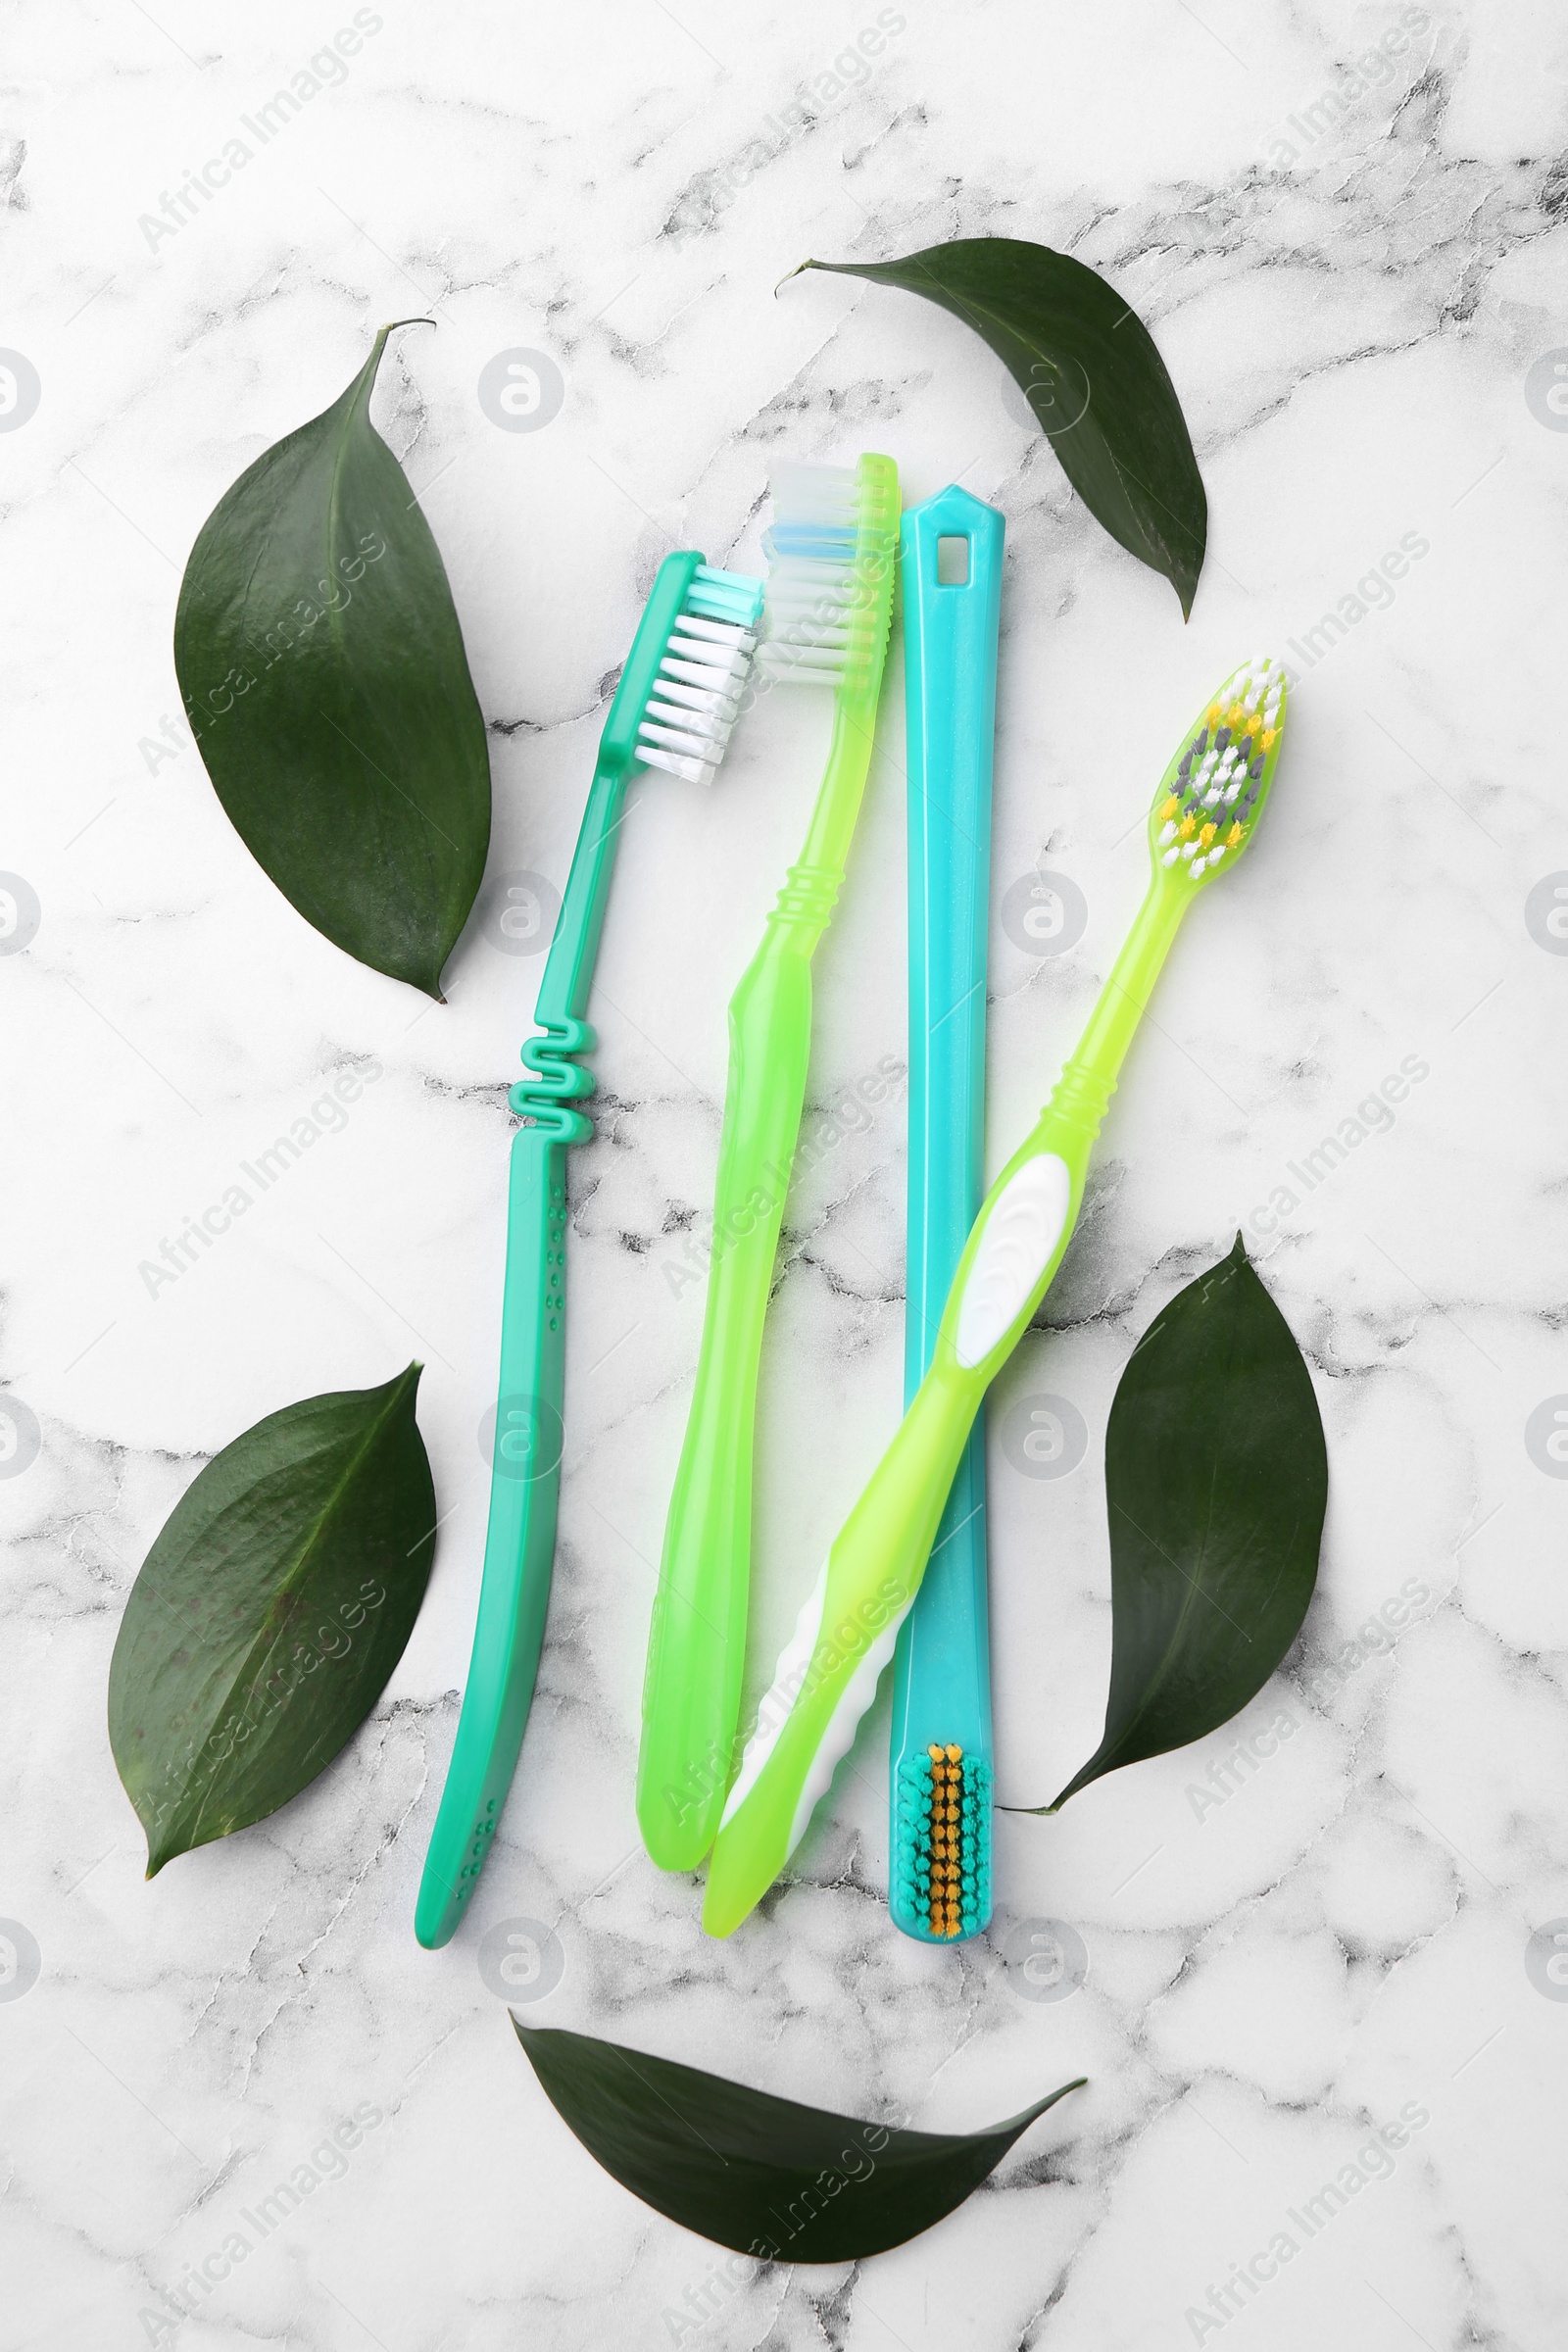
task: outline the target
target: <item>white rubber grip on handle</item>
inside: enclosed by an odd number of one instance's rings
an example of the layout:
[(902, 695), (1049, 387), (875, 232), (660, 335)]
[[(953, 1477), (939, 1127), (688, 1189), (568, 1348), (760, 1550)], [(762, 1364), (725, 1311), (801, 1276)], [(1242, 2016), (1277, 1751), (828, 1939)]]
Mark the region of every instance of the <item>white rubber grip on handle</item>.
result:
[[(758, 1783), (770, 1760), (808, 1671), (821, 1634), (831, 1561), (825, 1563), (802, 1606), (793, 1636), (778, 1659), (774, 1680), (760, 1707), (757, 1726), (746, 1747), (741, 1769), (728, 1796), (720, 1827), (727, 1826)], [(913, 1596), (877, 1633), (849, 1679), (813, 1755), (797, 1801), (787, 1848), (792, 1853), (806, 1832), (814, 1809), (828, 1789), (837, 1767), (854, 1743), (859, 1721), (874, 1699), (877, 1684), (893, 1653), (900, 1628)]]
[(959, 1367), (970, 1370), (990, 1354), (1025, 1307), (1056, 1250), (1071, 1203), (1072, 1178), (1065, 1161), (1054, 1152), (1042, 1152), (1026, 1161), (1008, 1181), (988, 1212), (958, 1303), (955, 1350)]

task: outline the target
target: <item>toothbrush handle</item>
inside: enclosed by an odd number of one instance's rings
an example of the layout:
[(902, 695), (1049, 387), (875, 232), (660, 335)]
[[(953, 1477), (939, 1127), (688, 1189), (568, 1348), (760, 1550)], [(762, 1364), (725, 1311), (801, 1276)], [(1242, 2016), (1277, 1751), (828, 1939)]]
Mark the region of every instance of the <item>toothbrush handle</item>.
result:
[(1193, 894), (1165, 889), (1158, 873), (1041, 1119), (993, 1184), (970, 1232), (947, 1297), (932, 1361), (890, 1446), (842, 1530), (763, 1704), (712, 1851), (703, 1919), (709, 1933), (726, 1936), (748, 1915), (784, 1865), (853, 1740), (920, 1582), (945, 1499), (985, 1391), (1016, 1346), (1059, 1267), (1079, 1212), (1090, 1154), (1135, 1030)]
[[(943, 1303), (984, 1193), (983, 1158), (986, 974), (994, 730), (1004, 520), (1002, 514), (955, 484), (903, 516), (902, 557), (907, 715), (909, 1083), (905, 1402), (912, 1396), (931, 1359)], [(929, 1936), (928, 1915), (906, 1899), (897, 1862), (909, 1829), (910, 1793), (902, 1768), (933, 1742), (958, 1743), (969, 1764), (990, 1766), (991, 1728), (984, 1429), (978, 1414), (958, 1466), (916, 1602), (904, 1623), (896, 1650), (890, 1750), (890, 1915), (906, 1935)], [(943, 581), (939, 550), (955, 538), (968, 551), (964, 581)], [(976, 1820), (989, 1883), (990, 1812), (986, 1806)], [(970, 1934), (986, 1924), (987, 1895), (976, 1904)]]
[[(454, 1749), (422, 1875), (415, 1919), (417, 1941), (431, 1949), (450, 1939), (478, 1880), (515, 1768), (537, 1673), (552, 1576), (562, 1441), (564, 1359), (565, 1147), (592, 1140), (593, 1122), (577, 1105), (594, 1093), (595, 1078), (582, 1059), (598, 1042), (585, 1016), (596, 950), (607, 905), (631, 760), (603, 742), (534, 1012), (538, 1033), (520, 1048), (526, 1075), (509, 1091), (509, 1106), (522, 1120), (511, 1147), (500, 1374), (489, 1518), (474, 1642)], [(660, 645), (699, 558), (667, 557), (649, 606)]]
[(537, 1124), (519, 1129), (512, 1142), (502, 1344), (489, 1517), (477, 1624), (457, 1737), (421, 1880), (416, 1915), (416, 1937), (427, 1949), (444, 1944), (454, 1933), (478, 1882), (517, 1761), (537, 1673), (551, 1584), (562, 1445), (564, 1355), (565, 1145), (592, 1131), (583, 1115), (564, 1106), (530, 1110)]
[(782, 1216), (804, 1103), (811, 1029), (810, 956), (835, 903), (841, 870), (793, 867), (760, 948), (729, 1004), (730, 1056), (717, 1172), (706, 1313), (695, 1388), (667, 1520), (650, 1636), (637, 1789), (638, 1817), (647, 1851), (659, 1868), (694, 1870), (711, 1844), (730, 1776), (739, 1707), (749, 1592), (754, 1421), (759, 1359)]
[(709, 1933), (724, 1936), (744, 1919), (787, 1861), (856, 1735), (920, 1583), (949, 1493), (989, 1383), (1015, 1347), (1061, 1260), (1078, 1214), (1090, 1149), (1112, 1090), (1087, 1063), (1070, 1062), (1036, 1127), (995, 1183), (973, 1226), (948, 1295), (933, 1359), (897, 1432), (841, 1532), (764, 1700), (712, 1852), (703, 1918)]
[(836, 1541), (764, 1699), (710, 1860), (702, 1923), (709, 1934), (725, 1936), (744, 1919), (784, 1866), (853, 1741), (914, 1595), (986, 1384), (981, 1376), (960, 1371), (949, 1357), (928, 1371), (890, 1445)]

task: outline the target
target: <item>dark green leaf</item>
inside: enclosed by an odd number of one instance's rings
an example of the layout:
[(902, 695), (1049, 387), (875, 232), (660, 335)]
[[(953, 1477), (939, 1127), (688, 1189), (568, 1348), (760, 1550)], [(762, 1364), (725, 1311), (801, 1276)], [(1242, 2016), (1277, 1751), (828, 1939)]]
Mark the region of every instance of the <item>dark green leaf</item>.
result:
[(368, 420), (369, 401), (387, 333), (383, 327), (365, 368), (331, 408), (267, 451), (227, 492), (203, 526), (186, 566), (175, 618), (174, 661), (185, 707), (210, 775), (227, 814), (266, 872), (310, 923), (360, 960), (440, 997), (440, 972), (471, 907), (484, 868), (491, 821), (487, 740), (442, 559), (401, 466)]
[(1072, 258), (1033, 242), (1004, 238), (961, 239), (878, 266), (807, 262), (801, 268), (828, 270), (919, 293), (973, 326), (1009, 368), (1079, 496), (1108, 533), (1124, 548), (1172, 582), (1186, 616), (1190, 612), (1206, 546), (1206, 500), (1185, 420), (1165, 365), (1138, 317), (1096, 271)]
[(175, 1855), (256, 1822), (289, 1800), (335, 1756), (374, 1704), (406, 1645), (425, 1591), (434, 1550), (435, 1492), (414, 1410), (420, 1367), (414, 1364), (382, 1388), (318, 1396), (269, 1416), (219, 1453), (182, 1496), (152, 1546), (127, 1601), (111, 1664), (108, 1726), (118, 1771), (148, 1835), (148, 1877)]
[(1071, 2082), (1005, 2122), (972, 2134), (934, 2134), (866, 2123), (782, 2099), (699, 2070), (563, 2030), (527, 2029), (513, 2018), (519, 2039), (550, 2101), (592, 2156), (634, 2195), (682, 2226), (715, 2242), (768, 2261), (825, 2263), (863, 2258), (905, 2242), (954, 2211), (988, 2175), (1030, 2124), (1084, 2080)]
[(1127, 1363), (1113, 1402), (1106, 1434), (1106, 1479), (1112, 1565), (1113, 1653), (1104, 1736), (1095, 1753), (1047, 1811), (1110, 1770), (1189, 1744), (1234, 1717), (1266, 1683), (1298, 1634), (1314, 1589), (1327, 1497), (1326, 1445), (1311, 1380), (1287, 1324), (1248, 1260), (1240, 1232), (1230, 1256), (1176, 1297), (1152, 1323)]

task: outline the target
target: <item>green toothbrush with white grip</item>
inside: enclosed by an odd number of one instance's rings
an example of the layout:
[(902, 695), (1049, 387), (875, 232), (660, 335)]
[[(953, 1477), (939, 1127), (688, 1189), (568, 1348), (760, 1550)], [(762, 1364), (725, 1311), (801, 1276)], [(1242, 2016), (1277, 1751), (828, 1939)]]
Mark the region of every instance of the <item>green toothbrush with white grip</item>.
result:
[(950, 1488), (984, 1393), (1021, 1339), (1065, 1251), (1080, 1206), (1089, 1158), (1133, 1037), (1183, 917), (1202, 888), (1235, 865), (1253, 835), (1277, 767), (1285, 713), (1285, 676), (1279, 664), (1261, 656), (1233, 672), (1185, 738), (1154, 795), (1150, 821), (1152, 876), (1148, 894), (1080, 1041), (1036, 1126), (994, 1183), (969, 1236), (950, 1290), (932, 1361), (901, 1426), (838, 1537), (776, 1670), (729, 1798), (710, 1860), (702, 1920), (709, 1934), (727, 1936), (751, 1913), (801, 1838), (876, 1690), (919, 1584)]
[(535, 1009), (536, 1034), (520, 1051), (529, 1074), (511, 1089), (508, 1102), (521, 1122), (512, 1141), (500, 1371), (489, 1515), (475, 1635), (457, 1737), (425, 1862), (415, 1915), (417, 1941), (432, 1949), (450, 1939), (479, 1880), (513, 1779), (530, 1707), (543, 1640), (555, 1550), (564, 1383), (566, 1150), (593, 1138), (593, 1122), (578, 1105), (594, 1093), (595, 1077), (581, 1059), (597, 1043), (586, 1014), (627, 787), (642, 767), (656, 766), (691, 782), (710, 782), (725, 752), (750, 665), (761, 605), (761, 582), (709, 566), (698, 552), (667, 555), (656, 577), (601, 737), (597, 764)]

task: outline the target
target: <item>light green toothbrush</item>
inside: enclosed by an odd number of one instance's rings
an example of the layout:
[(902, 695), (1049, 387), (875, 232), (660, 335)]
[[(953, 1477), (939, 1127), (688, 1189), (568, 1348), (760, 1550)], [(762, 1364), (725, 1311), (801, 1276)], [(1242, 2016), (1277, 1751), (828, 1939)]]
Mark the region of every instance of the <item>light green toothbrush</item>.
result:
[(1262, 656), (1233, 673), (1182, 743), (1154, 797), (1149, 825), (1152, 871), (1149, 893), (1079, 1043), (1032, 1133), (1002, 1171), (974, 1223), (950, 1289), (932, 1361), (890, 1446), (842, 1530), (779, 1664), (723, 1815), (710, 1867), (703, 1917), (708, 1933), (726, 1936), (751, 1912), (800, 1839), (876, 1690), (919, 1583), (956, 1470), (985, 1390), (1016, 1346), (1062, 1258), (1076, 1219), (1091, 1152), (1134, 1034), (1182, 919), (1202, 887), (1233, 867), (1252, 837), (1279, 760), (1286, 688), (1281, 666)]
[(729, 1070), (715, 1187), (712, 1251), (696, 1386), (667, 1521), (650, 1634), (637, 1788), (638, 1822), (650, 1856), (663, 1870), (694, 1870), (711, 1845), (731, 1776), (738, 1724), (750, 1581), (753, 1435), (759, 1357), (785, 1198), (802, 1116), (811, 1032), (810, 959), (838, 897), (868, 770), (891, 614), (900, 519), (898, 469), (887, 457), (863, 455), (855, 469), (788, 465), (775, 473), (759, 675), (834, 689), (834, 727), (827, 765), (800, 861), (790, 869), (759, 950), (731, 999)]

